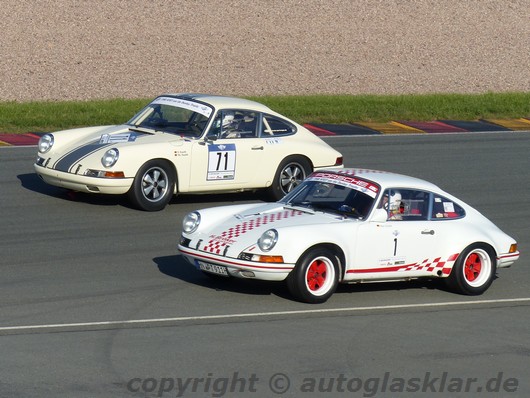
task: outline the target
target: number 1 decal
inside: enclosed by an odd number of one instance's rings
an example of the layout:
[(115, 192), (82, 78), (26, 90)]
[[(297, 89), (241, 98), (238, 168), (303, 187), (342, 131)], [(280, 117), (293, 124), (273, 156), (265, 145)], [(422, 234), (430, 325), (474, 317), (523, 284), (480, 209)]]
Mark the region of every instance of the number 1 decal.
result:
[(210, 145), (208, 148), (208, 165), (207, 180), (231, 180), (235, 178), (236, 150), (235, 144), (221, 144), (219, 145)]

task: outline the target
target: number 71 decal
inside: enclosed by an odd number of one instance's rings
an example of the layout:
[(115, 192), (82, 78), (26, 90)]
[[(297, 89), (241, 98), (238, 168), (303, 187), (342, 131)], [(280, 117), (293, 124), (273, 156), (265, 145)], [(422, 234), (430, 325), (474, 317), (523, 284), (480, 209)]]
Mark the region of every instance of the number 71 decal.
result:
[(234, 179), (235, 175), (236, 149), (235, 144), (222, 144), (218, 145), (210, 145), (208, 148), (208, 169), (207, 180), (229, 180)]

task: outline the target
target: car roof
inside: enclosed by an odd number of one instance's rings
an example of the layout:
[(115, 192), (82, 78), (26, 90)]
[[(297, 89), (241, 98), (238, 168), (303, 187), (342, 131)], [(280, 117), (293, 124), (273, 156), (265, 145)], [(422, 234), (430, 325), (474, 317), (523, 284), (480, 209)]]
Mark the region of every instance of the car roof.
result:
[(327, 170), (324, 172), (330, 172), (338, 174), (351, 176), (354, 175), (369, 180), (378, 184), (384, 189), (390, 187), (410, 188), (434, 191), (442, 191), (438, 186), (425, 180), (418, 178), (397, 173), (385, 171), (359, 168), (342, 168), (344, 169)]
[(177, 93), (173, 94), (165, 94), (158, 97), (177, 97), (182, 99), (199, 101), (207, 103), (211, 105), (217, 109), (221, 108), (238, 109), (248, 109), (277, 114), (275, 112), (265, 105), (258, 102), (242, 98), (236, 97), (219, 95), (198, 93)]

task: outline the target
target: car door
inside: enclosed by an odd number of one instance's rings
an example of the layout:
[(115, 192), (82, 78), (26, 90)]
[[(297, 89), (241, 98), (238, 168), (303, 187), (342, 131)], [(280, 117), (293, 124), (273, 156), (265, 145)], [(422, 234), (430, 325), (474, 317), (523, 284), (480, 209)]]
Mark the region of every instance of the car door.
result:
[[(441, 225), (429, 220), (429, 213), (431, 198), (431, 193), (423, 191), (406, 189), (394, 189), (384, 191), (377, 212), (386, 212), (387, 220), (383, 222), (369, 221), (360, 226), (351, 270), (348, 273), (350, 277), (370, 279), (413, 276), (420, 274), (436, 259), (437, 247), (440, 235), (437, 231)], [(392, 202), (392, 198), (400, 197)]]
[(204, 141), (198, 141), (193, 143), (190, 176), (190, 191), (211, 191), (250, 188), (254, 187), (255, 174), (260, 172), (265, 161), (265, 141), (260, 137), (261, 125), (261, 114), (258, 112), (242, 110), (224, 110), (218, 112), (207, 135), (208, 139)]

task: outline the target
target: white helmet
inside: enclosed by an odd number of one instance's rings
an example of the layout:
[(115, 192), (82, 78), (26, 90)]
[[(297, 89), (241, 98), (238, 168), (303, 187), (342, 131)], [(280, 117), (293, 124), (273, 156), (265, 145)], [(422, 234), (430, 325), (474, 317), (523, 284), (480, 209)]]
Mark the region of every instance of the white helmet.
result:
[(384, 204), (385, 211), (386, 210), (390, 210), (390, 212), (398, 212), (402, 203), (401, 204), (402, 197), (400, 193), (398, 191), (390, 190), (389, 193), (388, 198), (388, 202)]
[(234, 120), (234, 113), (232, 112), (227, 112), (223, 114), (222, 126), (223, 128), (227, 128), (231, 126)]

